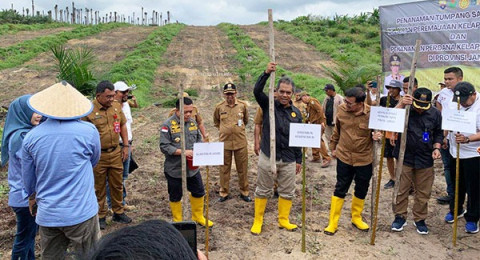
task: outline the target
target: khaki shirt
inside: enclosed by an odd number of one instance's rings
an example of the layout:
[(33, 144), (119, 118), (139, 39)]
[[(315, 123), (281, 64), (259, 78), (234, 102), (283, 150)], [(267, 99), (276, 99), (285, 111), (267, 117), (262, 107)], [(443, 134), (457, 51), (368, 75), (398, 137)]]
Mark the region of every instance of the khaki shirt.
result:
[(299, 109), (302, 114), (302, 115), (306, 115), (307, 111), (307, 105), (301, 100), (297, 101), (292, 101), (293, 105)]
[(333, 133), (330, 143), (330, 150), (336, 150), (336, 157), (346, 164), (353, 166), (364, 166), (373, 162), (373, 147), (372, 132), (368, 127), (370, 112), (370, 106), (365, 103), (364, 106), (364, 110), (357, 115), (346, 111), (346, 104), (340, 104)]
[(247, 142), (245, 130), (245, 126), (248, 122), (248, 115), (247, 104), (243, 101), (236, 99), (233, 107), (228, 106), (227, 102), (223, 101), (216, 105), (213, 117), (214, 122), (214, 126), (219, 129), (219, 141), (224, 143), (224, 149), (229, 150), (237, 150), (243, 148), (247, 146)]
[(254, 119), (254, 124), (257, 125), (262, 125), (263, 123), (263, 111), (260, 106), (259, 108), (258, 106)]
[(306, 110), (308, 114), (307, 121), (307, 122), (317, 124), (325, 123), (326, 121), (325, 115), (321, 104), (318, 100), (310, 96), (310, 100), (307, 105)]
[[(203, 121), (203, 120), (201, 116), (198, 111), (197, 107), (194, 104), (192, 114), (191, 113), (191, 118), (192, 118), (196, 121), (198, 125), (201, 125)], [(169, 112), (168, 117), (174, 116), (173, 115), (175, 114), (176, 108), (174, 108)]]
[(104, 108), (96, 99), (92, 102), (94, 106), (92, 112), (87, 116), (82, 118), (82, 120), (89, 122), (95, 125), (100, 135), (101, 149), (107, 149), (115, 147), (119, 145), (120, 133), (116, 133), (114, 130), (114, 122), (120, 122), (120, 127), (126, 123), (126, 118), (122, 110), (122, 105), (118, 101), (114, 101), (111, 107)]

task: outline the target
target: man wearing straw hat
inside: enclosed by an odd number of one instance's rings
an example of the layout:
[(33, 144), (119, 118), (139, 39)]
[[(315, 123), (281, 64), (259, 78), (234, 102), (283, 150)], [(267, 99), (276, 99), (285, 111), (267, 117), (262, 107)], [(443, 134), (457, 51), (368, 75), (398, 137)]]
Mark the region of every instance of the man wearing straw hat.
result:
[[(414, 189), (414, 204), (412, 209), (414, 220), (414, 224), (418, 233), (424, 235), (428, 234), (428, 228), (425, 221), (428, 215), (428, 203), (431, 193), (434, 180), (434, 170), (433, 172), (434, 159), (441, 159), (440, 149), (443, 138), (443, 131), (441, 128), (441, 113), (431, 105), (432, 97), (432, 92), (426, 88), (419, 88), (413, 93), (413, 97), (407, 94), (403, 98), (398, 107), (403, 107), (413, 103), (412, 109), (409, 115), (405, 152), (402, 170), (400, 177), (398, 193), (396, 199), (396, 203), (393, 208), (395, 219), (391, 227), (392, 231), (402, 231), (406, 224), (407, 212), (410, 191)], [(397, 138), (394, 149), (394, 156), (398, 157), (400, 149), (400, 138)]]
[[(132, 221), (124, 212), (123, 197), (123, 163), (128, 157), (128, 137), (126, 123), (126, 119), (119, 102), (114, 101), (115, 93), (114, 85), (108, 81), (102, 81), (97, 85), (96, 94), (96, 98), (93, 102), (93, 109), (91, 113), (82, 119), (95, 125), (100, 135), (101, 145), (101, 154), (100, 161), (94, 169), (95, 189), (99, 207), (99, 220), (101, 229), (106, 229), (106, 224), (107, 206), (105, 205), (106, 197), (106, 182), (108, 181), (110, 190), (113, 214), (112, 221), (126, 224)], [(123, 142), (123, 146), (120, 146), (119, 142), (120, 136)]]
[[(168, 192), (173, 222), (179, 222), (183, 220), (182, 211), (182, 185), (181, 148), (180, 99), (176, 101), (176, 112), (163, 123), (160, 132), (160, 149), (165, 156), (164, 173), (167, 180)], [(193, 109), (193, 101), (187, 97), (183, 97), (184, 103), (185, 141), (185, 154), (187, 158), (187, 189), (191, 192), (190, 199), (192, 215), (192, 220), (203, 226), (213, 227), (213, 222), (209, 220), (208, 223), (203, 215), (204, 207), (204, 199), (205, 191), (199, 168), (193, 166), (193, 149), (194, 143), (201, 142), (202, 140), (197, 124), (191, 117)]]
[(79, 92), (64, 81), (52, 86), (34, 95), (29, 99), (28, 104), (34, 111), (48, 118), (46, 121), (28, 133), (23, 141), (22, 154), (22, 160), (23, 180), (28, 197), (32, 215), (36, 215), (36, 222), (40, 226), (39, 230), (41, 238), (42, 259), (64, 259), (67, 248), (72, 244), (74, 251), (85, 252), (91, 248), (100, 236), (98, 217), (98, 206), (95, 195), (93, 169), (100, 157), (100, 139), (97, 129), (91, 124), (78, 119), (90, 113), (93, 107), (90, 101)]

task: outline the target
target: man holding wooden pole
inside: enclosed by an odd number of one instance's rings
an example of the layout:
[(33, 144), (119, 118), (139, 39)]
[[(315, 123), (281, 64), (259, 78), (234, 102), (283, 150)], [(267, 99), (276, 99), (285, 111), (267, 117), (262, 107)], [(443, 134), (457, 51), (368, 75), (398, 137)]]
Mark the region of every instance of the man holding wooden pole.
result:
[[(173, 222), (183, 221), (181, 200), (183, 195), (182, 186), (182, 178), (181, 155), (182, 154), (181, 143), (180, 110), (180, 100), (177, 100), (175, 114), (166, 120), (163, 124), (160, 131), (160, 150), (165, 154), (164, 173), (167, 180), (168, 190)], [(203, 226), (207, 225), (204, 215), (204, 199), (205, 191), (199, 168), (193, 166), (193, 147), (194, 143), (202, 141), (200, 131), (197, 124), (191, 117), (193, 109), (193, 101), (187, 97), (183, 97), (184, 104), (185, 140), (185, 154), (187, 158), (187, 189), (191, 192), (190, 199), (192, 214), (192, 220)], [(213, 222), (208, 221), (208, 227), (213, 226)]]
[[(413, 97), (407, 93), (402, 99), (398, 107), (404, 107), (413, 103), (412, 109), (409, 115), (406, 144), (403, 165), (399, 183), (399, 189), (393, 210), (395, 215), (395, 219), (390, 228), (394, 231), (402, 231), (406, 223), (409, 195), (412, 188), (415, 190), (414, 199), (414, 204), (412, 210), (416, 228), (418, 233), (424, 235), (428, 234), (428, 228), (424, 221), (428, 215), (428, 202), (430, 198), (434, 177), (433, 167), (434, 159), (441, 159), (440, 149), (443, 138), (443, 132), (441, 128), (441, 113), (431, 105), (432, 96), (432, 92), (425, 88), (419, 88), (414, 92)], [(400, 139), (397, 138), (393, 155), (399, 156)]]
[(345, 91), (345, 103), (339, 106), (339, 110), (336, 119), (334, 131), (330, 143), (330, 149), (332, 152), (332, 157), (337, 158), (337, 180), (334, 193), (331, 199), (330, 217), (328, 226), (324, 229), (324, 233), (328, 235), (334, 235), (337, 230), (341, 212), (344, 202), (346, 194), (353, 180), (355, 180), (355, 191), (352, 200), (351, 221), (354, 226), (363, 231), (368, 231), (370, 226), (362, 220), (361, 215), (372, 175), (373, 150), (373, 140), (377, 140), (381, 138), (381, 132), (374, 133), (368, 128), (368, 124), (370, 115), (370, 106), (365, 103), (366, 95), (362, 88), (355, 87)]
[[(480, 154), (476, 151), (480, 144), (480, 97), (479, 93), (475, 91), (473, 85), (467, 82), (459, 82), (455, 87), (453, 91), (454, 95), (454, 100), (460, 98), (460, 110), (465, 111), (474, 112), (476, 116), (476, 134), (462, 132), (458, 133), (450, 132), (448, 138), (450, 144), (450, 173), (456, 172), (456, 166), (457, 144), (460, 144), (459, 155), (459, 170), (458, 193), (458, 217), (464, 215), (466, 221), (465, 230), (468, 233), (479, 233), (478, 222), (480, 218), (480, 184), (479, 180), (480, 172)], [(446, 223), (454, 223), (454, 213), (455, 203), (453, 199), (450, 202), (450, 210), (445, 217)], [(468, 194), (467, 210), (463, 211), (463, 205), (465, 201), (465, 194)], [(456, 174), (451, 174), (452, 180), (455, 186)]]
[[(274, 102), (275, 124), (275, 139), (271, 140), (276, 142), (276, 170), (278, 185), (279, 200), (278, 201), (278, 224), (280, 228), (284, 228), (291, 232), (297, 230), (297, 225), (290, 223), (289, 218), (292, 202), (295, 192), (295, 175), (299, 173), (301, 169), (302, 155), (301, 147), (289, 147), (289, 137), (290, 123), (302, 123), (302, 116), (300, 111), (292, 105), (291, 99), (295, 90), (293, 81), (288, 77), (283, 77), (279, 79), (277, 86), (277, 98)], [(262, 138), (260, 146), (261, 151), (258, 162), (257, 185), (255, 193), (255, 216), (253, 225), (250, 232), (255, 235), (260, 235), (263, 223), (263, 218), (268, 198), (271, 198), (273, 194), (274, 176), (271, 171), (270, 160), (270, 138)], [(263, 92), (266, 82), (272, 72), (276, 70), (276, 63), (270, 62), (267, 66), (266, 70), (259, 78), (254, 89), (254, 95), (263, 112), (263, 121), (262, 136), (269, 136), (270, 130), (269, 111), (269, 97)]]

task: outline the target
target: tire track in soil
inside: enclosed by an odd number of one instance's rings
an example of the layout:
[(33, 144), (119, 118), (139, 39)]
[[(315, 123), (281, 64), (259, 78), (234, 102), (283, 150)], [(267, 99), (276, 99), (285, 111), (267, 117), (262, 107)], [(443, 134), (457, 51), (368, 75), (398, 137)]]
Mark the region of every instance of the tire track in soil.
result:
[[(336, 67), (332, 60), (328, 55), (316, 51), (314, 47), (305, 43), (297, 38), (285, 32), (274, 29), (275, 47), (276, 62), (286, 69), (296, 73), (305, 73), (315, 77), (328, 78), (324, 68), (323, 69), (322, 64), (328, 68)], [(246, 26), (240, 26), (256, 44), (268, 54), (269, 52), (269, 30), (268, 26), (256, 25), (250, 25)]]
[[(109, 71), (113, 63), (123, 59), (126, 53), (132, 50), (137, 44), (146, 39), (149, 34), (156, 28), (154, 27), (137, 27), (133, 30), (132, 27), (123, 27), (104, 32), (82, 39), (70, 39), (65, 46), (70, 48), (77, 47), (86, 46), (92, 49), (97, 61), (92, 65), (93, 74), (100, 77)], [(42, 54), (20, 66), (13, 68), (2, 70), (0, 74), (0, 84), (2, 91), (0, 91), (0, 105), (8, 106), (11, 101), (17, 97), (29, 93), (34, 93), (52, 85), (56, 80), (57, 73), (55, 66), (56, 62), (52, 54), (49, 51)]]
[(44, 36), (51, 35), (59, 34), (59, 33), (73, 30), (76, 27), (60, 27), (58, 28), (46, 29), (30, 31), (21, 31), (14, 34), (7, 34), (0, 36), (0, 48), (4, 48), (12, 45), (20, 43), (24, 41)]

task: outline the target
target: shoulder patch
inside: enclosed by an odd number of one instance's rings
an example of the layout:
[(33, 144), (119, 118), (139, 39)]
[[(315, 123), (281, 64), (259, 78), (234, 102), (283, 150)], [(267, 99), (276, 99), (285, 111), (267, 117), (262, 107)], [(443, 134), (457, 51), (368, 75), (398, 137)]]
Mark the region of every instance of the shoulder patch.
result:
[(164, 126), (161, 128), (161, 132), (166, 132), (164, 133), (168, 132), (168, 127), (166, 126)]

